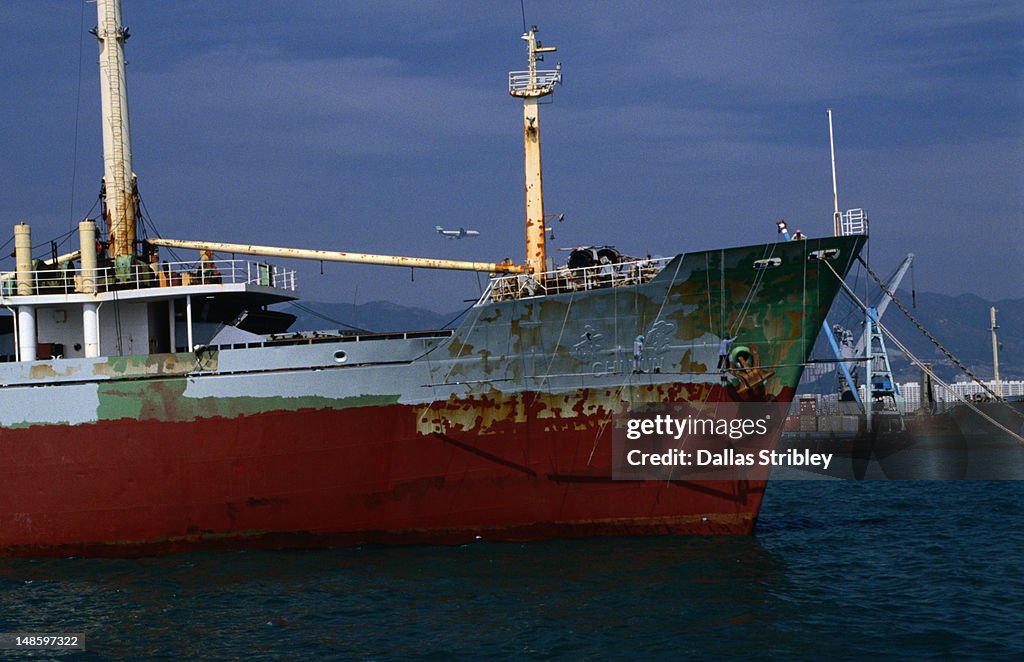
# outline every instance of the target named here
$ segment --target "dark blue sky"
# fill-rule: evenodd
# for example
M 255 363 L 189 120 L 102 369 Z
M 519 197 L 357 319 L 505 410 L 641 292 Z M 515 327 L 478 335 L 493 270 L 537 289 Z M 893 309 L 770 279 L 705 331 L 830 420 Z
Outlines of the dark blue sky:
M 831 233 L 832 196 L 825 108 L 834 108 L 840 208 L 866 207 L 872 220 L 871 262 L 887 274 L 908 251 L 916 254 L 916 287 L 946 293 L 974 292 L 993 299 L 1024 296 L 1024 5 L 1013 2 L 828 3 L 526 2 L 526 17 L 558 51 L 544 66 L 563 61 L 565 82 L 541 114 L 547 209 L 568 219 L 556 229 L 554 247 L 607 242 L 630 254 L 663 254 L 771 240 L 779 217 L 812 236 Z M 522 260 L 523 188 L 520 102 L 506 95 L 506 71 L 526 67 L 519 2 L 307 1 L 125 2 L 134 162 L 145 204 L 163 236 L 459 259 Z M 95 40 L 83 31 L 95 26 L 95 5 L 67 0 L 10 0 L 0 12 L 3 103 L 0 107 L 1 244 L 19 219 L 33 223 L 36 242 L 62 234 L 92 208 L 102 175 Z M 328 301 L 385 300 L 453 311 L 479 292 L 477 275 L 406 270 L 329 264 L 294 263 L 305 298 Z M 479 229 L 480 238 L 450 242 L 433 233 L 436 225 Z

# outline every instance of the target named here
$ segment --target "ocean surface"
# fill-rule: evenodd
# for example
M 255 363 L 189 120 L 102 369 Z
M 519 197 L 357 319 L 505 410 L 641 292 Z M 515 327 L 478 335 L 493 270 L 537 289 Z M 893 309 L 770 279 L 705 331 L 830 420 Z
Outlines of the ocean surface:
M 587 659 L 647 657 L 855 659 L 865 656 L 1024 659 L 1024 481 L 774 481 L 770 483 L 754 537 L 686 537 L 599 539 L 521 544 L 483 542 L 459 547 L 378 547 L 277 552 L 214 552 L 132 560 L 79 559 L 29 560 L 0 559 L 0 632 L 82 632 L 86 636 L 87 653 L 0 653 L 22 657 L 127 657 L 151 659 L 472 658 L 529 657 Z

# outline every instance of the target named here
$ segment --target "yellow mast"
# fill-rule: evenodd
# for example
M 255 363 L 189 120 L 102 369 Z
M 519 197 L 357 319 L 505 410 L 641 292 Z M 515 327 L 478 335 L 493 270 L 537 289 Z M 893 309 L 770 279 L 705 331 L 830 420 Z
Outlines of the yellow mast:
M 556 47 L 543 47 L 536 37 L 538 28 L 534 26 L 520 37 L 528 43 L 529 70 L 525 71 L 514 71 L 509 73 L 509 94 L 523 99 L 524 115 L 524 155 L 526 211 L 526 270 L 536 276 L 546 270 L 546 238 L 544 222 L 539 115 L 539 99 L 553 93 L 555 85 L 561 83 L 561 67 L 560 62 L 554 70 L 537 70 L 537 61 L 543 61 L 543 54 L 557 51 Z

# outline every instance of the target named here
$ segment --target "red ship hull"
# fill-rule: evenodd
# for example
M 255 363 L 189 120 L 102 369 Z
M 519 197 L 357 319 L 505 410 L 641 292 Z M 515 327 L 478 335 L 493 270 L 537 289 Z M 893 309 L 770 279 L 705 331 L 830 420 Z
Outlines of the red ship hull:
M 396 406 L 271 412 L 236 418 L 212 418 L 191 422 L 118 420 L 68 427 L 48 426 L 4 430 L 0 438 L 0 456 L 5 458 L 5 482 L 0 488 L 0 553 L 10 556 L 134 556 L 204 548 L 322 546 L 373 543 L 463 543 L 475 540 L 527 540 L 560 537 L 689 533 L 748 534 L 753 530 L 766 481 L 612 481 L 610 432 L 602 438 L 599 419 L 554 430 L 548 420 L 542 430 L 536 419 L 488 437 L 415 433 L 417 408 Z

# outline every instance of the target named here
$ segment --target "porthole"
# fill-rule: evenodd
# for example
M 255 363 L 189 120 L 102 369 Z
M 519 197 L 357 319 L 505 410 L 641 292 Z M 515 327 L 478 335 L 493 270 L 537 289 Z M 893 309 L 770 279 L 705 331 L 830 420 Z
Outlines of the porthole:
M 336 363 L 344 363 L 347 359 L 347 353 L 342 350 L 338 350 L 334 352 L 334 359 Z

